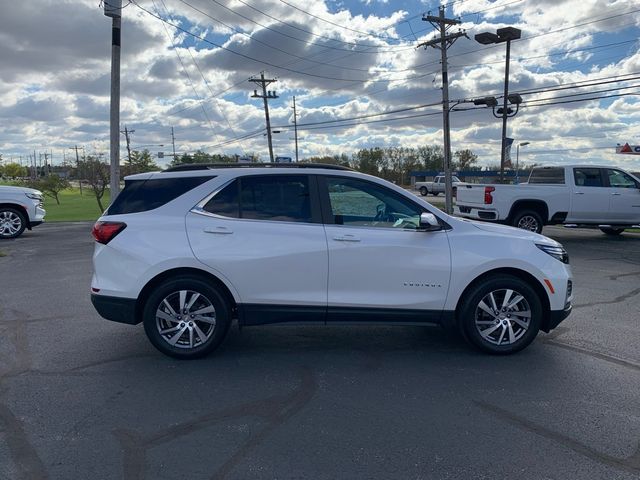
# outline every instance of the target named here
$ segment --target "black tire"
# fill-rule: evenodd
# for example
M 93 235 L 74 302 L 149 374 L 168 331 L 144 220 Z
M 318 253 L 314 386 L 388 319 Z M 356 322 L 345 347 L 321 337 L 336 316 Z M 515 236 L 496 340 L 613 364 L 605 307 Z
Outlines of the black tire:
M 419 189 L 420 193 L 422 196 L 426 196 L 428 195 L 428 191 L 426 187 L 425 188 L 424 186 Z
M 0 207 L 0 239 L 9 239 L 16 238 L 22 234 L 27 226 L 27 222 L 24 213 L 17 209 L 9 207 Z
M 511 223 L 512 226 L 537 233 L 541 233 L 543 228 L 543 222 L 542 218 L 539 213 L 533 210 L 523 210 L 516 213 L 513 217 Z
M 500 355 L 512 354 L 525 348 L 533 341 L 539 332 L 543 312 L 541 300 L 535 290 L 527 283 L 520 278 L 504 274 L 500 274 L 479 282 L 463 295 L 465 299 L 458 310 L 458 325 L 465 339 L 473 346 L 485 352 Z M 489 313 L 479 305 L 492 293 L 499 310 L 498 316 Z M 523 299 L 506 311 L 501 310 L 509 291 L 513 292 L 508 297 L 507 306 L 519 297 Z M 489 306 L 492 311 L 491 305 L 484 302 L 484 306 Z M 530 312 L 530 317 L 526 317 L 526 312 Z M 510 331 L 514 338 L 509 338 Z
M 209 354 L 223 341 L 231 322 L 231 308 L 225 295 L 209 282 L 198 276 L 186 275 L 167 280 L 154 289 L 146 301 L 143 311 L 144 328 L 148 338 L 157 349 L 168 356 L 181 359 L 189 359 L 200 358 Z M 164 300 L 168 300 L 173 312 L 165 305 Z M 211 306 L 214 312 L 207 311 Z M 159 330 L 166 330 L 165 335 Z M 177 332 L 172 335 L 171 329 Z M 195 301 L 192 297 L 197 294 Z M 206 322 L 197 318 L 206 319 Z M 184 308 L 181 312 L 180 305 Z M 174 341 L 174 346 L 169 342 Z M 183 297 L 182 292 L 186 292 Z
M 625 228 L 623 227 L 601 227 L 600 230 L 607 235 L 613 236 L 617 236 L 624 232 Z
M 433 192 L 431 193 L 435 196 L 438 196 L 439 194 L 439 192 Z

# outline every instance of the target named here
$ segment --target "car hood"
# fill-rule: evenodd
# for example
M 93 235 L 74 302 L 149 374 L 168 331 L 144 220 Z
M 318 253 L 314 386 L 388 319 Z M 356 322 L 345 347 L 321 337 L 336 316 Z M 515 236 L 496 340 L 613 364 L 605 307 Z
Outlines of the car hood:
M 481 230 L 498 234 L 504 236 L 508 236 L 531 241 L 538 243 L 542 243 L 555 245 L 559 245 L 559 243 L 543 235 L 532 232 L 514 227 L 498 224 L 473 221 L 469 220 L 468 223 Z
M 0 186 L 0 193 L 4 192 L 9 193 L 33 193 L 37 194 L 42 195 L 42 192 L 38 190 L 30 188 L 25 187 L 11 186 Z

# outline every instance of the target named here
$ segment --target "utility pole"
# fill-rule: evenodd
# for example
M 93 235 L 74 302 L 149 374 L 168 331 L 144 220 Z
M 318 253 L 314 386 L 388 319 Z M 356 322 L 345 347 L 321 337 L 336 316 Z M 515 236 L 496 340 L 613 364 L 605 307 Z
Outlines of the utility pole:
M 297 118 L 296 103 L 295 96 L 293 96 L 293 100 L 294 120 L 294 125 L 295 147 L 295 154 L 296 162 L 300 161 L 299 160 L 298 151 L 298 143 L 297 122 Z
M 104 0 L 104 14 L 112 18 L 111 81 L 110 118 L 110 199 L 113 203 L 119 192 L 120 181 L 119 134 L 120 102 L 120 60 L 121 38 L 121 22 L 122 0 Z
M 440 38 L 435 38 L 429 41 L 419 44 L 418 47 L 424 46 L 426 48 L 430 46 L 441 50 L 442 77 L 443 117 L 444 151 L 445 193 L 445 209 L 447 214 L 453 213 L 451 158 L 450 133 L 450 128 L 449 117 L 450 111 L 449 104 L 448 81 L 447 49 L 460 37 L 468 37 L 464 31 L 460 30 L 456 33 L 447 33 L 450 28 L 461 23 L 459 20 L 445 18 L 445 5 L 439 6 L 439 16 L 434 16 L 430 15 L 424 16 L 422 20 L 430 22 L 434 28 L 438 29 L 440 34 Z
M 119 132 L 125 135 L 127 152 L 128 152 L 127 161 L 127 162 L 130 166 L 131 163 L 131 154 L 130 143 L 130 139 L 129 135 L 134 133 L 136 131 L 134 130 L 128 130 L 126 124 L 125 127 L 124 131 Z
M 250 82 L 261 85 L 262 89 L 262 95 L 258 95 L 257 89 L 256 91 L 255 89 L 252 98 L 262 98 L 264 101 L 265 115 L 269 150 L 270 162 L 274 163 L 274 157 L 272 143 L 272 134 L 270 124 L 268 105 L 268 99 L 273 99 L 278 98 L 275 91 L 267 91 L 266 89 L 267 85 L 277 81 L 276 79 L 264 79 L 264 72 L 261 72 L 261 76 L 260 79 L 255 78 L 249 79 Z
M 175 140 L 174 131 L 174 127 L 171 127 L 172 144 L 173 150 L 173 156 L 174 162 L 176 157 Z
M 82 177 L 81 172 L 79 155 L 78 151 L 78 147 L 76 144 L 75 147 L 71 147 L 71 149 L 75 149 L 76 159 L 76 165 L 78 180 L 79 180 L 80 194 L 82 197 Z

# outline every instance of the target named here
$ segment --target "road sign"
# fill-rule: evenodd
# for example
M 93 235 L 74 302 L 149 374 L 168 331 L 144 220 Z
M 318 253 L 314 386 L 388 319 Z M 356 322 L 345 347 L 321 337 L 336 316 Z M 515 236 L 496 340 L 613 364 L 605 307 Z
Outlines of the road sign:
M 629 145 L 629 143 L 625 143 L 622 147 L 620 145 L 616 147 L 616 153 L 625 154 L 640 155 L 640 145 Z

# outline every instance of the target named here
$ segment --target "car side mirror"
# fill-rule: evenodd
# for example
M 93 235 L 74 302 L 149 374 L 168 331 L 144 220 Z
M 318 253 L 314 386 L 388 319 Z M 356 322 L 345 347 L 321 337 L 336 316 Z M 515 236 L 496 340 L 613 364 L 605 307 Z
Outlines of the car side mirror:
M 424 231 L 438 231 L 442 229 L 442 227 L 439 222 L 437 218 L 434 214 L 426 212 L 422 212 L 420 216 L 420 229 Z

